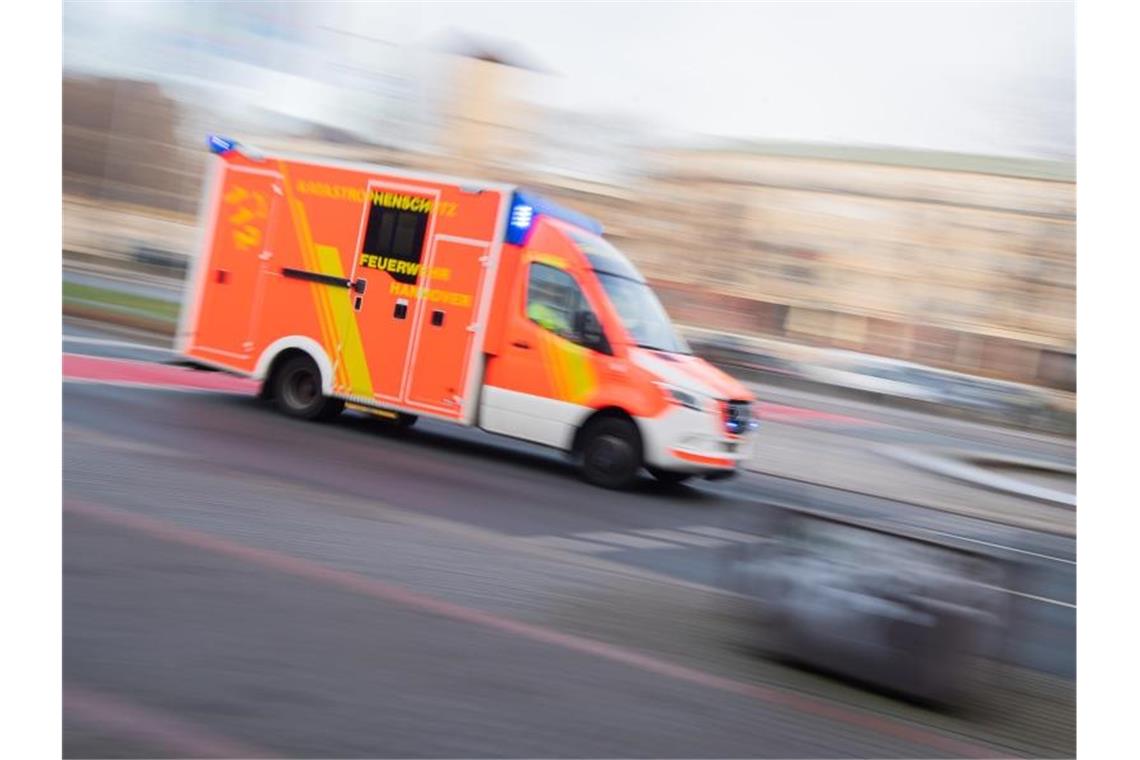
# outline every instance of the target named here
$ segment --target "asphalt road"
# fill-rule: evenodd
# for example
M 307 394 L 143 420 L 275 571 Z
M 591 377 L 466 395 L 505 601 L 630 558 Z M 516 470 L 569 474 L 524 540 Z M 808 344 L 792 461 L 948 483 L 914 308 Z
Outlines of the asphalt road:
M 429 421 L 398 435 L 368 417 L 350 414 L 330 425 L 285 420 L 248 395 L 69 381 L 64 387 L 64 609 L 65 753 L 71 756 L 238 755 L 349 756 L 919 756 L 1072 753 L 1076 542 L 1067 538 L 753 473 L 729 482 L 670 490 L 648 480 L 634 492 L 615 494 L 586 486 L 558 453 Z M 749 630 L 720 594 L 725 549 L 761 539 L 779 510 L 804 507 L 898 525 L 1002 558 L 1014 569 L 1004 582 L 1011 613 L 1002 684 L 975 713 L 946 714 L 765 660 L 748 651 Z M 148 360 L 166 359 L 162 352 L 123 344 L 123 338 L 71 326 L 65 352 Z

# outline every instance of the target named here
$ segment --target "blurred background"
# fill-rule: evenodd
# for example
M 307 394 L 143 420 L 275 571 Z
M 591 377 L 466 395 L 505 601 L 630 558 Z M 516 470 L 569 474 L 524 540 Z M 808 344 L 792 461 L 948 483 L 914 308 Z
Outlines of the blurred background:
M 740 338 L 722 345 L 796 362 L 835 364 L 840 350 L 1031 386 L 1047 392 L 1038 401 L 1071 411 L 1075 379 L 1075 90 L 1071 8 L 1063 4 L 802 8 L 784 5 L 723 5 L 702 15 L 686 5 L 527 8 L 373 3 L 65 3 L 63 162 L 65 262 L 123 265 L 160 262 L 181 270 L 191 250 L 204 165 L 203 134 L 216 130 L 267 147 L 505 180 L 535 187 L 602 220 L 609 236 L 649 277 L 675 320 L 687 328 Z M 948 396 L 936 377 L 867 359 L 842 368 L 922 386 L 914 395 Z
M 953 646 L 1008 668 L 998 693 L 990 672 L 984 710 L 957 714 L 894 706 L 905 719 L 996 747 L 1043 755 L 1072 754 L 1075 663 L 1075 45 L 1072 3 L 603 4 L 65 2 L 63 17 L 63 284 L 66 351 L 99 354 L 124 335 L 153 347 L 169 346 L 188 263 L 194 255 L 208 132 L 224 134 L 256 147 L 506 181 L 533 188 L 602 221 L 608 238 L 638 264 L 697 353 L 756 385 L 766 410 L 751 479 L 720 491 L 696 489 L 666 509 L 657 491 L 618 497 L 599 508 L 624 510 L 620 525 L 517 525 L 506 532 L 582 543 L 589 531 L 672 530 L 676 523 L 705 523 L 724 533 L 769 536 L 764 548 L 732 556 L 688 555 L 674 563 L 637 557 L 634 541 L 603 557 L 727 590 L 754 601 L 769 628 L 802 643 L 793 620 L 843 626 L 843 615 L 902 620 L 850 601 L 853 596 L 924 599 L 917 620 L 954 616 Z M 65 488 L 111 488 L 107 473 L 136 472 L 128 449 L 109 447 L 98 414 L 65 410 Z M 634 593 L 627 578 L 558 591 L 577 601 L 541 620 L 627 645 L 628 639 L 587 622 Z M 816 666 L 922 700 L 950 699 L 914 667 L 848 668 L 805 651 L 798 656 Z M 872 621 L 850 651 L 825 640 L 812 645 L 846 662 L 875 662 L 860 646 L 939 661 L 947 640 L 893 639 Z M 843 518 L 846 551 L 840 561 L 772 515 L 794 506 Z M 881 711 L 890 697 L 805 676 L 763 665 L 756 678 Z M 849 730 L 815 743 L 775 742 L 776 753 L 916 754 L 914 745 L 861 744 Z M 586 754 L 732 754 L 768 744 L 584 744 Z M 135 415 L 168 426 L 142 443 L 182 451 L 219 445 L 173 433 L 190 420 L 127 406 L 113 428 Z M 503 451 L 506 479 L 549 499 L 550 485 L 530 482 L 531 456 Z M 539 732 L 535 744 L 487 744 L 487 753 L 551 754 L 571 737 Z M 892 565 L 882 541 L 942 541 Z M 122 749 L 81 731 L 70 736 L 75 754 Z M 103 678 L 83 657 L 99 647 L 73 641 L 73 671 Z M 706 639 L 695 648 L 728 672 L 742 671 Z M 89 718 L 110 704 L 79 690 L 72 701 Z M 673 620 L 679 602 L 660 593 L 641 602 Z M 639 644 L 667 655 L 688 646 L 647 636 Z M 433 500 L 408 485 L 405 507 L 419 509 Z M 312 755 L 361 750 L 313 741 Z M 187 505 L 209 499 L 190 481 L 184 486 Z M 724 638 L 701 623 L 684 639 Z M 713 544 L 750 541 L 697 532 Z M 938 754 L 968 754 L 968 748 L 937 744 Z M 471 598 L 494 601 L 500 591 L 484 587 Z M 98 628 L 100 612 L 70 616 Z M 721 620 L 702 602 L 697 617 Z M 467 756 L 463 742 L 439 750 Z M 739 499 L 757 507 L 741 518 Z M 887 578 L 868 572 L 882 560 Z M 691 512 L 701 497 L 709 514 Z

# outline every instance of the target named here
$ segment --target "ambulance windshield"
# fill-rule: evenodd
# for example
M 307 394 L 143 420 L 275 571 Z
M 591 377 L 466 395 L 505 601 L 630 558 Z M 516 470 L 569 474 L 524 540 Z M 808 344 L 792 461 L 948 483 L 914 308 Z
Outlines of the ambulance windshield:
M 676 332 L 658 298 L 632 263 L 617 249 L 600 237 L 573 230 L 570 234 L 574 241 L 586 256 L 626 329 L 639 347 L 670 353 L 688 354 L 692 351 Z
M 650 287 L 645 283 L 600 271 L 595 271 L 602 285 L 624 325 L 639 347 L 671 353 L 688 354 L 691 350 L 674 329 L 663 307 Z

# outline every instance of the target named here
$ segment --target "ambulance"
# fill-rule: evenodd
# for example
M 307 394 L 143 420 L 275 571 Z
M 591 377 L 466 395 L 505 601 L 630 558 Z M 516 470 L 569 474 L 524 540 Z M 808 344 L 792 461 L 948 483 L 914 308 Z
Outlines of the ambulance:
M 693 355 L 641 274 L 604 236 L 597 221 L 511 185 L 292 155 L 262 153 L 220 136 L 211 136 L 200 251 L 194 260 L 178 329 L 178 352 L 188 361 L 258 379 L 263 396 L 290 417 L 326 421 L 348 406 L 372 412 L 403 428 L 425 416 L 563 450 L 576 460 L 586 480 L 602 487 L 625 488 L 644 470 L 666 482 L 731 476 L 749 456 L 754 398 L 745 386 Z

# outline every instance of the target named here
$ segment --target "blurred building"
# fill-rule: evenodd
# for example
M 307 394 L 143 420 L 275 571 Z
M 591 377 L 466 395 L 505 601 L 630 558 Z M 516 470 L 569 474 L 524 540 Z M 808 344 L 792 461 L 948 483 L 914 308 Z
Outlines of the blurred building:
M 177 132 L 181 117 L 178 106 L 152 82 L 96 78 L 73 78 L 63 82 L 63 140 L 62 163 L 64 192 L 105 200 L 173 210 L 185 210 L 187 192 L 193 192 L 194 178 L 187 177 L 171 148 L 177 141 Z
M 215 131 L 279 149 L 528 184 L 604 221 L 608 235 L 653 279 L 675 319 L 699 327 L 877 354 L 972 373 L 1062 388 L 1075 384 L 1075 187 L 1072 164 L 851 147 L 727 142 L 657 147 L 643 125 L 629 119 L 543 108 L 535 96 L 551 75 L 527 51 L 496 41 L 453 36 L 432 47 L 417 46 L 371 18 L 368 5 L 163 3 L 82 3 L 67 6 L 63 104 L 64 242 L 67 250 L 112 257 L 140 244 L 188 255 L 205 162 L 204 136 Z
M 646 272 L 658 282 L 677 318 L 712 327 L 866 352 L 1014 380 L 1069 388 L 1075 381 L 1075 186 L 1070 165 L 884 150 L 808 146 L 729 144 L 662 150 L 642 196 L 653 223 L 638 233 L 637 255 Z
M 441 120 L 439 147 L 452 157 L 468 165 L 500 168 L 521 166 L 530 161 L 538 128 L 538 117 L 532 94 L 543 73 L 525 52 L 487 41 L 456 36 L 445 45 L 446 56 L 443 74 L 446 84 L 439 94 L 438 104 Z
M 628 187 L 640 182 L 647 170 L 647 152 L 651 139 L 640 123 L 630 117 L 547 108 L 538 111 L 538 130 L 532 139 L 536 146 L 528 171 L 540 176 L 548 176 L 568 185 Z

